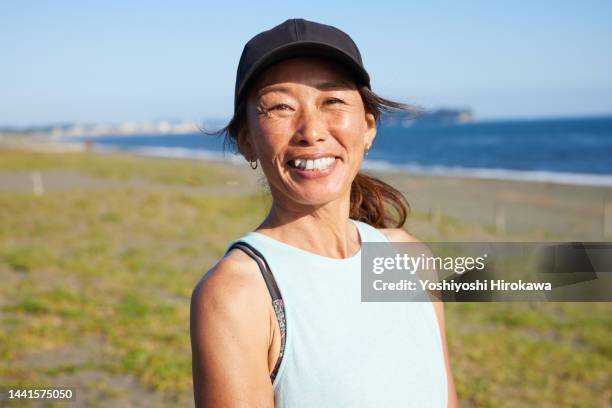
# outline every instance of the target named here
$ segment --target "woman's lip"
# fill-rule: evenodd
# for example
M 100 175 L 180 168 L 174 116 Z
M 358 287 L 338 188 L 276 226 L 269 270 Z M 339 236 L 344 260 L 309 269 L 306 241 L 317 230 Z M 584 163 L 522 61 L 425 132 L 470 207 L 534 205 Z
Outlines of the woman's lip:
M 330 166 L 323 170 L 309 170 L 296 168 L 288 164 L 290 171 L 299 176 L 308 179 L 315 179 L 325 177 L 331 174 L 336 168 L 338 164 L 339 160 L 337 159 L 332 162 Z

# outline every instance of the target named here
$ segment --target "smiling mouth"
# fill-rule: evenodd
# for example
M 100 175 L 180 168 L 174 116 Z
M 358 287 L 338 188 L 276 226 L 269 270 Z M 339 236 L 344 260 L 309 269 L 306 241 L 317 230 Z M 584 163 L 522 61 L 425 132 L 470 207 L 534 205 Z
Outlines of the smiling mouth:
M 300 170 L 313 171 L 320 171 L 325 170 L 333 165 L 338 158 L 333 156 L 321 158 L 315 159 L 295 159 L 288 162 L 289 167 L 295 168 Z

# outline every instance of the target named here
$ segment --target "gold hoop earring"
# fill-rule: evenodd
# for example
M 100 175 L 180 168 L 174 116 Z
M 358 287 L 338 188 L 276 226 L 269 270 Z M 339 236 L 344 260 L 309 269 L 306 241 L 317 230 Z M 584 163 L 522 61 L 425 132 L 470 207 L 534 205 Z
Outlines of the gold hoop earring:
M 257 168 L 258 167 L 258 163 L 257 159 L 253 161 L 249 161 L 250 165 L 250 166 L 253 170 Z M 253 163 L 255 163 L 255 164 L 253 167 Z

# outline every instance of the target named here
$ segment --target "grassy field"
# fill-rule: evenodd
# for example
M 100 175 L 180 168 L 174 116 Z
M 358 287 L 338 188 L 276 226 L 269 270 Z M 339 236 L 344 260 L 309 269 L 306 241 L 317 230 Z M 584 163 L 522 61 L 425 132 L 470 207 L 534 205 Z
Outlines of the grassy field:
M 225 185 L 236 177 L 229 167 L 210 163 L 77 153 L 51 154 L 0 150 L 0 173 L 69 171 L 88 177 L 121 181 L 140 180 L 138 187 L 125 187 L 121 183 L 102 189 L 79 188 L 35 194 L 2 190 L 0 199 L 0 386 L 54 385 L 75 387 L 79 400 L 75 406 L 193 406 L 189 330 L 189 298 L 194 284 L 219 258 L 229 242 L 254 228 L 266 214 L 270 198 L 256 190 L 245 190 L 240 199 L 201 188 Z M 612 306 L 608 303 L 467 303 L 446 305 L 448 338 L 459 396 L 463 407 L 603 407 L 612 405 Z M 495 232 L 485 225 L 467 224 L 439 214 L 434 225 L 427 214 L 413 213 L 408 228 L 420 239 L 456 240 L 468 237 L 495 238 Z M 518 239 L 530 238 L 525 232 Z

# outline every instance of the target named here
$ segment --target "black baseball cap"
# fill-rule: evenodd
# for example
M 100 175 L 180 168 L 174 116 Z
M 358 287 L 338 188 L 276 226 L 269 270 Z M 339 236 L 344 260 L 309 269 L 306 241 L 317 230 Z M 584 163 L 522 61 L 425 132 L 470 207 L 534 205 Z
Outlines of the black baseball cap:
M 246 43 L 239 61 L 237 72 L 235 89 L 234 112 L 236 112 L 237 104 L 254 78 L 266 68 L 273 64 L 292 57 L 315 56 L 330 58 L 340 63 L 351 72 L 358 85 L 365 85 L 370 88 L 370 77 L 363 64 L 359 49 L 349 35 L 335 27 L 299 18 L 297 19 L 289 19 L 269 30 L 259 33 Z

